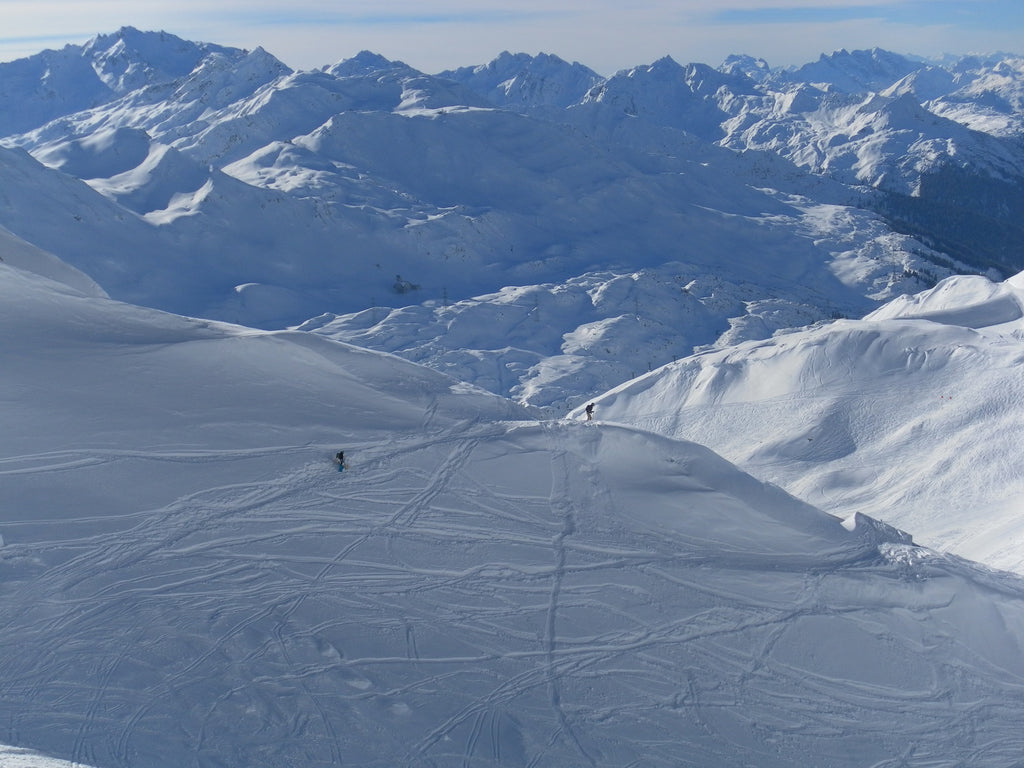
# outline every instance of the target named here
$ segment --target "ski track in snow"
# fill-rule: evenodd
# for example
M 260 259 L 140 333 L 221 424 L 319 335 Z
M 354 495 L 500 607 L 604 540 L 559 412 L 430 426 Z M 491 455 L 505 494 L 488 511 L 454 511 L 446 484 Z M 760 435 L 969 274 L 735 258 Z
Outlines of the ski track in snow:
M 739 554 L 724 576 L 714 576 L 697 541 L 618 528 L 599 514 L 612 505 L 591 455 L 602 438 L 590 425 L 545 425 L 535 428 L 547 450 L 488 454 L 489 440 L 518 438 L 503 425 L 465 424 L 428 436 L 348 448 L 351 468 L 339 474 L 329 462 L 327 446 L 278 447 L 262 452 L 65 451 L 5 459 L 0 472 L 44 475 L 130 458 L 158 462 L 244 461 L 269 453 L 292 469 L 271 477 L 211 487 L 182 495 L 165 506 L 126 515 L 117 528 L 88 538 L 11 543 L 2 550 L 8 562 L 33 562 L 33 579 L 0 591 L 2 632 L 17 646 L 0 660 L 4 707 L 11 715 L 0 738 L 90 765 L 115 767 L 286 764 L 327 765 L 412 765 L 607 765 L 642 759 L 648 765 L 708 764 L 738 751 L 761 765 L 784 765 L 802 741 L 874 732 L 888 755 L 889 719 L 911 705 L 922 712 L 920 745 L 927 753 L 943 733 L 970 740 L 977 723 L 1000 714 L 909 674 L 896 684 L 867 671 L 863 680 L 812 674 L 776 649 L 798 618 L 839 617 L 855 632 L 882 633 L 860 604 L 832 604 L 828 596 L 832 579 L 857 579 L 890 566 L 877 560 L 838 561 L 809 574 L 789 565 L 795 599 L 749 588 L 762 561 Z M 977 765 L 1024 749 L 1022 739 L 979 748 Z M 636 734 L 633 746 L 601 736 L 604 722 Z M 526 487 L 509 487 L 516 471 L 488 469 L 495 462 L 521 462 Z M 800 722 L 780 722 L 772 711 L 780 695 Z M 220 735 L 252 730 L 244 746 L 226 747 Z M 753 661 L 732 638 L 761 638 Z M 529 740 L 537 721 L 548 721 L 546 743 Z M 898 667 L 905 649 L 896 648 L 882 668 Z M 738 728 L 750 737 L 714 746 Z M 25 535 L 32 521 L 6 526 Z M 914 762 L 915 746 L 906 744 L 903 759 Z M 357 626 L 346 619 L 346 608 L 362 618 Z

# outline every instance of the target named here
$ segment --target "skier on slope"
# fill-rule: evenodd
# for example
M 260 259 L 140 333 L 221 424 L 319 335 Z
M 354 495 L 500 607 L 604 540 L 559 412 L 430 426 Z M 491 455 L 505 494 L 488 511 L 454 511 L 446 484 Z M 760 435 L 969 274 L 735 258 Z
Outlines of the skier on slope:
M 346 467 L 344 456 L 344 451 L 340 451 L 335 455 L 334 460 L 337 464 L 339 468 L 339 472 L 343 471 Z
M 585 410 L 586 416 L 586 420 L 592 420 L 593 416 L 593 412 L 595 407 L 595 403 L 591 403 L 586 406 Z

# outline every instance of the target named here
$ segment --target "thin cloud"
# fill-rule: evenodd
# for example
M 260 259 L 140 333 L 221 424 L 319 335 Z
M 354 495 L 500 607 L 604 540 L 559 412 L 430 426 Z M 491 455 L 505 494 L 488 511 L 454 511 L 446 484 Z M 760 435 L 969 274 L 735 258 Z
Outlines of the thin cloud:
M 52 33 L 44 35 L 35 34 L 20 36 L 14 36 L 0 35 L 0 45 L 44 44 L 55 43 L 69 43 L 87 33 L 75 32 L 68 32 L 66 33 Z
M 836 50 L 878 47 L 923 55 L 1020 50 L 1024 45 L 1024 2 L 1020 0 L 755 0 L 639 0 L 625 5 L 619 0 L 474 0 L 347 0 L 343 3 L 320 0 L 220 0 L 214 4 L 206 0 L 97 0 L 88 3 L 63 0 L 0 0 L 0 60 L 11 60 L 68 44 L 78 44 L 128 25 L 147 31 L 165 31 L 186 39 L 249 49 L 261 47 L 296 69 L 332 64 L 365 48 L 428 72 L 487 62 L 503 51 L 550 54 L 581 62 L 606 75 L 669 55 L 679 61 L 718 64 L 733 52 L 761 56 L 774 65 L 800 64 Z
M 716 9 L 705 14 L 704 19 L 707 23 L 734 25 L 779 25 L 831 23 L 866 20 L 876 20 L 881 23 L 892 23 L 931 26 L 938 24 L 968 24 L 975 27 L 999 29 L 1024 25 L 1024 4 L 1017 0 L 909 0 L 905 2 L 891 2 L 837 3 L 823 2 L 777 5 L 734 5 Z
M 709 13 L 705 18 L 706 23 L 732 25 L 782 25 L 816 23 L 832 23 L 868 19 L 878 19 L 886 16 L 885 12 L 876 7 L 859 7 L 781 7 L 737 8 L 723 9 Z
M 548 21 L 563 18 L 568 14 L 561 11 L 520 11 L 516 10 L 400 13 L 354 13 L 341 11 L 335 12 L 311 9 L 285 13 L 276 8 L 263 11 L 245 13 L 244 23 L 248 26 L 278 27 L 283 26 L 357 26 L 372 27 L 465 24 L 483 25 Z M 209 21 L 238 21 L 237 16 L 213 10 L 205 14 Z

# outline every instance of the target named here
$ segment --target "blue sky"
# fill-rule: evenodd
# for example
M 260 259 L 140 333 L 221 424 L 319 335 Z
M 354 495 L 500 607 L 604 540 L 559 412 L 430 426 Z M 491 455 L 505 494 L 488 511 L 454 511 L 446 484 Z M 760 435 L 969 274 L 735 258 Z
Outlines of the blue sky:
M 127 25 L 146 30 L 163 30 L 187 39 L 245 48 L 262 47 L 295 69 L 308 69 L 334 63 L 367 49 L 431 73 L 454 67 L 485 63 L 503 51 L 555 54 L 566 60 L 578 61 L 606 75 L 669 55 L 681 63 L 701 62 L 717 66 L 731 52 L 763 57 L 773 66 L 802 64 L 839 49 L 880 48 L 923 56 L 1001 51 L 1024 53 L 1024 0 L 716 0 L 636 0 L 628 5 L 618 0 L 295 0 L 267 2 L 260 0 L 0 0 L 0 60 L 10 60 L 70 43 L 76 44 Z

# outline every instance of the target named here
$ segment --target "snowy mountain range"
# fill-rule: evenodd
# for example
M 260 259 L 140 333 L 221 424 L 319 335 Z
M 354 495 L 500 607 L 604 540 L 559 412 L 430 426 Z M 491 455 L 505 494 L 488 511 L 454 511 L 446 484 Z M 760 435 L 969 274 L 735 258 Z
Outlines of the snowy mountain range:
M 1024 581 L 1024 463 L 1018 461 L 1024 354 L 1021 104 L 1024 58 L 1009 55 L 928 63 L 878 50 L 836 53 L 791 71 L 737 55 L 718 68 L 663 59 L 607 78 L 551 55 L 502 54 L 489 63 L 430 76 L 369 52 L 315 71 L 293 72 L 272 56 L 128 29 L 0 67 L 0 621 L 0 765 L 21 768 L 231 766 L 665 765 L 1017 766 L 1024 749 Z
M 9 192 L 0 205 L 0 226 L 86 272 L 117 300 L 271 329 L 313 323 L 337 338 L 404 355 L 531 404 L 562 408 L 702 347 L 768 337 L 773 331 L 835 317 L 859 317 L 890 298 L 924 289 L 954 273 L 1015 274 L 1021 263 L 1020 57 L 958 61 L 944 69 L 879 51 L 840 52 L 799 70 L 773 71 L 763 63 L 736 56 L 719 69 L 665 59 L 606 78 L 551 55 L 502 54 L 489 64 L 429 75 L 368 52 L 316 71 L 293 72 L 260 48 L 249 52 L 128 29 L 0 66 L 0 185 Z M 480 307 L 499 320 L 492 336 L 479 322 Z M 478 328 L 471 339 L 448 332 L 457 325 Z M 509 328 L 513 316 L 541 324 Z

